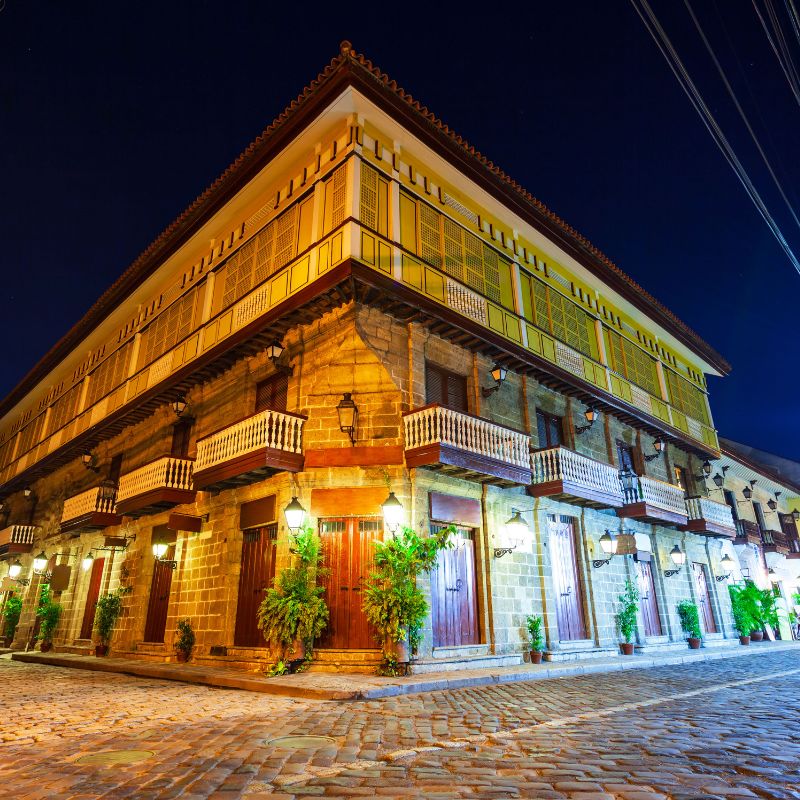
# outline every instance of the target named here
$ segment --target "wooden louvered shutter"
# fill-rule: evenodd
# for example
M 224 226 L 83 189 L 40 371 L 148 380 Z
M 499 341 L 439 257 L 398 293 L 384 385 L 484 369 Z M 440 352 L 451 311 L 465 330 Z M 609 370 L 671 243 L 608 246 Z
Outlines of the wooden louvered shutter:
M 425 261 L 438 268 L 442 269 L 442 251 L 440 221 L 440 215 L 424 203 L 419 203 L 420 215 L 420 254 Z
M 447 395 L 445 404 L 450 408 L 457 411 L 467 412 L 467 382 L 464 376 L 447 373 Z
M 482 242 L 477 236 L 465 231 L 464 233 L 465 255 L 465 264 L 466 270 L 465 279 L 467 284 L 474 289 L 482 294 L 486 293 L 482 252 Z
M 255 411 L 258 412 L 268 409 L 282 411 L 286 411 L 288 390 L 288 375 L 284 373 L 279 373 L 259 383 L 256 388 L 256 406 Z
M 442 371 L 432 365 L 426 364 L 426 402 L 429 404 L 442 404 L 445 390 L 442 384 Z
M 377 230 L 378 208 L 378 172 L 364 163 L 361 168 L 360 201 L 360 218 L 362 223 L 367 227 L 373 230 Z
M 499 270 L 500 259 L 496 251 L 487 245 L 483 244 L 483 262 L 485 282 L 485 292 L 487 297 L 497 302 L 501 302 L 500 277 L 500 268 Z
M 468 412 L 467 389 L 467 381 L 465 376 L 457 375 L 432 364 L 426 364 L 426 399 L 429 404 L 437 403 L 457 411 Z
M 458 225 L 447 217 L 443 217 L 444 244 L 444 270 L 453 277 L 464 282 L 464 274 L 465 256 L 463 242 L 463 229 Z

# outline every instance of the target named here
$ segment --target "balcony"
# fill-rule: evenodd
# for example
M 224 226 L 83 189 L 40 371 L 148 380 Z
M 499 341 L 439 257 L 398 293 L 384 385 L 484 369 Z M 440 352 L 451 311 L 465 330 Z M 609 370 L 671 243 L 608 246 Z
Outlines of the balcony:
M 528 435 L 478 417 L 446 408 L 435 404 L 408 412 L 403 417 L 406 462 L 408 467 L 422 467 L 439 470 L 448 474 L 484 483 L 508 486 L 515 485 L 527 485 L 531 482 L 530 439 Z
M 227 427 L 198 441 L 194 475 L 194 485 L 197 489 L 216 490 L 252 483 L 278 471 L 298 472 L 303 469 L 302 434 L 306 417 L 273 410 L 265 410 Z
M 736 530 L 736 537 L 734 541 L 735 544 L 743 545 L 747 544 L 752 545 L 762 545 L 762 540 L 761 531 L 757 523 L 746 520 L 736 520 L 735 524 Z
M 33 545 L 35 532 L 39 530 L 38 526 L 28 525 L 12 525 L 0 531 L 0 555 L 19 553 L 27 553 L 31 552 Z
M 763 548 L 765 553 L 773 552 L 784 555 L 788 555 L 790 551 L 790 547 L 788 539 L 782 531 L 770 530 L 762 530 L 762 536 Z
M 116 514 L 116 498 L 117 486 L 110 484 L 93 488 L 65 500 L 60 523 L 60 533 L 66 533 L 72 531 L 93 531 L 120 524 L 122 517 Z
M 623 506 L 623 495 L 618 472 L 614 467 L 577 453 L 564 447 L 557 447 L 533 452 L 531 458 L 533 475 L 532 483 L 527 492 L 534 497 L 548 497 L 573 504 L 598 508 L 617 508 Z
M 194 502 L 196 492 L 192 482 L 194 460 L 169 457 L 163 457 L 121 477 L 117 494 L 116 512 L 120 515 L 135 517 L 154 513 L 181 504 Z
M 733 539 L 736 535 L 736 530 L 730 506 L 724 503 L 717 502 L 704 497 L 692 497 L 686 499 L 686 503 L 689 519 L 685 529 L 690 532 L 703 534 L 714 537 L 721 537 Z
M 688 514 L 683 489 L 677 486 L 643 476 L 635 476 L 635 483 L 633 489 L 625 493 L 625 503 L 622 508 L 617 509 L 617 516 L 625 518 L 631 518 L 654 524 L 668 524 L 684 527 L 688 521 Z

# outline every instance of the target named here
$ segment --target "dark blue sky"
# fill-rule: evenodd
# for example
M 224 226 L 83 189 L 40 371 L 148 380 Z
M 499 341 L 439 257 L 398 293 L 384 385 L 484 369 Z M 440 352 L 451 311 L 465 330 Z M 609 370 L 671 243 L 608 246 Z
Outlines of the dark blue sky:
M 0 394 L 4 395 L 166 225 L 181 212 L 335 55 L 344 37 L 506 171 L 591 240 L 726 356 L 734 366 L 730 377 L 711 381 L 711 407 L 721 434 L 790 457 L 800 457 L 796 394 L 800 384 L 794 357 L 799 279 L 720 155 L 627 1 L 491 4 L 485 17 L 448 5 L 356 6 L 256 3 L 59 3 L 7 0 L 0 16 L 0 217 L 4 342 Z M 694 0 L 698 11 L 787 188 L 799 185 L 798 109 L 779 74 L 748 0 Z M 777 201 L 681 3 L 654 0 L 654 6 L 797 250 L 800 239 Z

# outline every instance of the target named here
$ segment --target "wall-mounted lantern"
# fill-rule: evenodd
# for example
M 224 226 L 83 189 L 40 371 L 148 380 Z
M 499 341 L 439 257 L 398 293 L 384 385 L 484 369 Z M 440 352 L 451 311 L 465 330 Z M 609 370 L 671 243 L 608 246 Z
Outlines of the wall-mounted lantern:
M 339 419 L 340 430 L 348 435 L 352 445 L 356 440 L 356 434 L 358 415 L 358 408 L 353 400 L 350 392 L 345 392 L 342 397 L 337 406 L 337 412 Z
M 753 494 L 752 487 L 758 482 L 754 479 L 749 482 L 749 486 L 746 486 L 742 491 L 745 500 L 751 500 Z
M 768 571 L 768 577 L 772 583 L 777 583 L 780 581 L 780 577 L 773 568 L 770 567 Z
M 728 466 L 724 466 L 721 468 L 722 472 L 715 474 L 712 479 L 717 488 L 722 488 L 724 484 L 725 480 L 726 473 L 731 468 Z
M 671 577 L 679 573 L 686 560 L 686 555 L 677 544 L 676 544 L 670 552 L 670 557 L 676 568 L 663 571 L 664 577 Z
M 606 559 L 597 559 L 592 562 L 593 567 L 598 568 L 609 564 L 614 555 L 616 555 L 618 548 L 618 540 L 617 536 L 607 529 L 604 534 L 600 537 L 599 542 L 601 549 L 606 556 Z
M 575 427 L 575 433 L 579 435 L 588 430 L 591 429 L 597 417 L 598 413 L 595 408 L 589 407 L 584 411 L 584 416 L 586 419 L 588 424 Z
M 86 556 L 82 560 L 81 564 L 83 572 L 88 572 L 92 567 L 94 563 L 94 556 L 92 551 L 90 550 Z
M 91 451 L 87 450 L 82 453 L 81 457 L 81 461 L 84 467 L 91 471 L 98 473 L 100 469 L 96 466 L 94 454 Z
M 657 437 L 653 442 L 653 446 L 656 452 L 652 454 L 646 455 L 645 454 L 644 459 L 647 463 L 657 458 L 663 454 L 665 442 L 661 437 Z
M 302 528 L 305 518 L 306 513 L 304 508 L 295 495 L 284 510 L 285 517 L 287 526 L 291 533 L 295 534 Z
M 32 499 L 34 495 L 34 493 L 31 487 L 30 486 L 26 486 L 23 490 L 23 494 L 26 499 Z
M 530 532 L 530 528 L 518 509 L 512 508 L 512 515 L 504 524 L 503 531 L 507 546 L 494 548 L 494 557 L 498 559 L 513 552 Z
M 774 497 L 769 500 L 767 504 L 770 510 L 774 512 L 777 510 L 778 502 L 777 498 L 783 493 L 780 491 L 776 491 Z
M 188 405 L 185 395 L 181 394 L 176 397 L 176 398 L 171 405 L 172 409 L 177 417 L 181 417 Z
M 402 504 L 397 498 L 394 492 L 390 491 L 389 495 L 381 506 L 383 514 L 385 527 L 394 537 L 398 528 L 401 526 L 404 516 L 404 509 Z
M 733 559 L 726 553 L 720 561 L 719 566 L 722 574 L 716 576 L 716 581 L 720 582 L 728 580 L 735 566 Z
M 507 369 L 496 364 L 491 371 L 491 375 L 495 382 L 494 386 L 487 388 L 482 388 L 482 394 L 484 397 L 488 397 L 495 392 L 499 390 L 500 387 L 507 377 Z
M 792 513 L 792 517 L 795 522 L 800 521 L 800 510 L 796 509 L 795 509 L 790 513 Z
M 157 562 L 174 570 L 177 568 L 177 561 L 175 560 L 166 559 L 165 557 L 169 547 L 169 544 L 162 535 L 159 535 L 152 540 L 152 552 Z

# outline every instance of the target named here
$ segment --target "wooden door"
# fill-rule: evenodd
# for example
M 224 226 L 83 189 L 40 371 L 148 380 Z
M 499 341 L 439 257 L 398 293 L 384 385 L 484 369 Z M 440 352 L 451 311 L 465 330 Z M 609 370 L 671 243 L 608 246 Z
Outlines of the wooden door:
M 436 566 L 430 574 L 431 588 L 431 606 L 434 647 L 474 645 L 479 643 L 477 598 L 475 564 L 475 531 L 469 528 L 458 528 L 454 540 L 456 547 L 439 552 Z M 432 533 L 440 529 L 443 525 L 431 524 Z
M 256 392 L 255 413 L 269 409 L 280 411 L 286 411 L 287 406 L 288 388 L 288 374 L 284 372 L 279 372 L 257 385 Z
M 705 565 L 695 562 L 693 565 L 697 588 L 699 611 L 699 615 L 703 621 L 704 627 L 706 633 L 716 633 L 717 630 L 714 618 L 708 586 Z
M 330 614 L 329 623 L 319 642 L 319 647 L 325 649 L 373 649 L 377 647 L 374 628 L 368 623 L 361 604 L 361 591 L 370 569 L 374 551 L 373 542 L 382 538 L 382 521 L 373 519 L 344 518 L 323 520 L 319 522 L 325 565 L 329 571 L 321 580 Z
M 582 592 L 579 579 L 575 547 L 574 523 L 572 518 L 563 516 L 550 516 L 549 521 L 549 530 L 550 550 L 559 637 L 561 641 L 580 640 L 587 637 L 584 617 Z
M 262 631 L 257 624 L 257 614 L 258 608 L 265 596 L 265 591 L 271 587 L 275 572 L 275 558 L 277 534 L 277 524 L 242 531 L 243 537 L 240 578 L 234 638 L 235 647 L 267 647 Z
M 171 566 L 156 559 L 154 567 L 143 641 L 150 643 L 163 643 L 164 639 L 167 615 L 173 572 Z M 175 558 L 175 546 L 171 545 L 163 559 L 170 561 Z
M 467 377 L 449 371 L 430 362 L 426 362 L 426 401 L 429 405 L 435 403 L 463 413 L 468 411 L 467 390 Z
M 641 552 L 637 562 L 638 580 L 644 631 L 646 637 L 662 636 L 662 631 L 651 561 L 642 557 Z
M 91 571 L 80 635 L 80 639 L 91 639 L 94 625 L 96 608 L 101 586 L 105 559 L 96 557 L 93 561 Z

